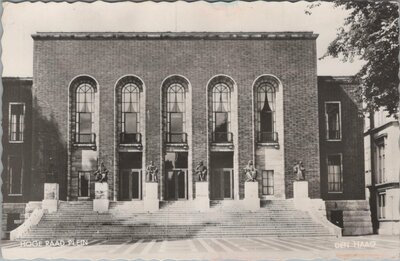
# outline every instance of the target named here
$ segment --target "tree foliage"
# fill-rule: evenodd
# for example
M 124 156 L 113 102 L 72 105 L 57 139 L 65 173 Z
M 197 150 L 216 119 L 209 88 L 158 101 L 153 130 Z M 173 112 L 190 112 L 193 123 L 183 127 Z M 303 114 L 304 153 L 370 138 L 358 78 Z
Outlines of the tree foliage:
M 350 12 L 342 27 L 338 28 L 336 37 L 330 44 L 324 57 L 327 56 L 338 57 L 345 61 L 351 61 L 355 58 L 360 58 L 366 62 L 356 76 L 360 86 L 359 91 L 369 110 L 381 107 L 388 111 L 389 114 L 396 115 L 399 111 L 399 80 L 398 76 L 399 72 L 399 13 L 397 3 L 385 1 L 358 1 L 336 0 L 334 4 L 338 7 L 342 7 Z

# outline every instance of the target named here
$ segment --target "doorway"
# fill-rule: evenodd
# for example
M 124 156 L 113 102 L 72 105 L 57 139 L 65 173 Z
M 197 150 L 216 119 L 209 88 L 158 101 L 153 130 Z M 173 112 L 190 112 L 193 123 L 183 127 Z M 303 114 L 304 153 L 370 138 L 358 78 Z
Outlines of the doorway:
M 339 227 L 343 229 L 344 228 L 343 215 L 343 211 L 341 210 L 331 210 L 330 213 L 330 219 L 331 223 L 332 223 Z
M 119 187 L 120 191 L 119 195 L 119 199 L 124 201 L 137 200 L 141 200 L 142 190 L 142 152 L 124 152 L 120 154 L 120 158 Z
M 124 169 L 122 170 L 121 171 L 120 178 L 120 182 L 121 200 L 129 200 L 127 201 L 134 199 L 138 200 L 140 199 L 141 191 L 141 170 L 135 169 Z
M 188 189 L 187 183 L 188 163 L 188 152 L 167 152 L 165 156 L 165 194 L 166 192 L 165 199 L 168 200 L 183 200 L 187 199 Z
M 210 198 L 214 200 L 233 199 L 233 187 L 234 183 L 233 178 L 233 152 L 212 152 L 210 156 L 210 169 L 211 167 L 210 176 Z

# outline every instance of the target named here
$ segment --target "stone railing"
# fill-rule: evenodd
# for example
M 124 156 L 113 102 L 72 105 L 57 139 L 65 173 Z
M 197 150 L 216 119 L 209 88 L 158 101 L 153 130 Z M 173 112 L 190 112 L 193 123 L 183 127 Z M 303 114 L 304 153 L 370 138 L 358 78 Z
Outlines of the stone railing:
M 43 215 L 43 210 L 41 209 L 35 209 L 29 217 L 29 218 L 25 220 L 25 222 L 15 229 L 10 232 L 10 240 L 15 240 L 19 238 L 26 233 L 34 226 L 38 224 L 41 219 Z
M 341 237 L 342 235 L 342 229 L 332 223 L 327 219 L 326 214 L 325 202 L 321 199 L 310 199 L 310 205 L 309 205 L 307 210 L 313 220 L 319 223 L 328 229 L 332 234 L 336 235 L 336 237 Z

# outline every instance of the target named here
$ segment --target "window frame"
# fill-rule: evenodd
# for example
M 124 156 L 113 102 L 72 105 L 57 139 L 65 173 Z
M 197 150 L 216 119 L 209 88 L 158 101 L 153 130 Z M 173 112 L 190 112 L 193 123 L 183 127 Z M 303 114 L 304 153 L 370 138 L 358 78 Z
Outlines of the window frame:
M 254 86 L 254 110 L 255 116 L 254 114 L 255 119 L 254 120 L 256 140 L 257 144 L 261 145 L 264 144 L 279 144 L 279 139 L 278 135 L 276 119 L 277 93 L 279 90 L 279 82 L 275 78 L 269 77 L 264 77 L 257 80 Z M 261 118 L 262 109 L 259 109 L 259 104 L 261 101 L 258 96 L 262 93 L 260 90 L 261 88 L 265 88 L 265 100 L 268 100 L 268 92 L 273 94 L 273 108 L 271 108 L 272 132 L 265 132 L 261 130 Z M 271 133 L 272 137 L 271 141 L 260 141 L 260 137 L 261 133 Z M 271 93 L 269 90 L 273 90 Z
M 124 83 L 123 84 L 121 88 L 121 105 L 122 105 L 120 114 L 121 120 L 121 133 L 127 133 L 126 130 L 126 118 L 127 114 L 134 113 L 136 114 L 136 132 L 134 133 L 129 133 L 130 134 L 136 134 L 140 133 L 141 121 L 140 123 L 141 110 L 140 112 L 141 93 L 141 89 L 139 85 L 133 81 L 131 80 Z M 130 102 L 126 102 L 124 98 L 124 95 L 133 95 L 133 92 L 137 97 L 137 101 L 135 101 L 131 102 L 133 105 L 137 107 L 137 111 L 135 112 L 128 112 L 124 110 L 124 107 L 125 103 L 130 103 Z M 133 87 L 135 89 L 132 91 L 123 91 L 129 87 Z
M 275 182 L 274 178 L 275 174 L 273 169 L 266 169 L 261 171 L 262 182 L 261 191 L 263 196 L 273 196 L 275 193 Z M 264 182 L 263 184 L 264 178 L 263 173 L 265 172 L 267 176 L 267 185 L 268 186 L 264 186 Z M 270 193 L 264 194 L 264 187 L 268 188 L 267 189 L 267 192 L 271 190 L 269 189 L 272 189 L 272 193 Z M 272 186 L 268 181 L 270 180 L 272 180 Z M 272 178 L 270 178 L 268 174 L 272 174 Z
M 387 179 L 386 174 L 386 137 L 381 137 L 375 141 L 375 156 L 376 160 L 375 171 L 376 175 L 375 180 L 377 184 L 382 184 L 386 183 Z
M 9 102 L 9 106 L 8 125 L 9 123 L 8 130 L 8 142 L 11 143 L 24 143 L 25 127 L 26 108 L 25 102 Z M 13 140 L 11 139 L 12 135 L 12 118 L 11 109 L 13 105 L 22 105 L 23 107 L 23 111 L 22 126 L 19 127 L 23 127 L 19 130 L 22 139 L 20 140 Z M 21 120 L 19 124 L 21 125 Z
M 96 100 L 96 96 L 97 88 L 93 82 L 89 80 L 79 80 L 75 85 L 73 91 L 73 104 L 75 111 L 74 110 L 75 116 L 75 125 L 73 129 L 74 144 L 81 146 L 93 146 L 96 142 L 96 133 L 94 129 L 95 127 Z M 87 85 L 91 88 L 91 92 L 90 110 L 89 112 L 81 112 L 78 110 L 81 103 L 80 99 L 78 102 L 78 91 L 83 85 Z M 80 119 L 81 119 L 80 115 L 85 113 L 90 113 L 91 117 L 90 128 L 90 133 L 81 133 L 81 125 Z M 90 142 L 86 142 L 78 141 L 77 136 L 82 135 L 90 135 Z
M 327 192 L 329 193 L 336 194 L 340 194 L 344 192 L 343 172 L 343 157 L 342 153 L 336 153 L 332 154 L 328 154 L 326 158 L 327 179 Z M 329 190 L 329 166 L 338 166 L 336 165 L 329 165 L 329 157 L 331 156 L 340 156 L 340 191 L 333 191 Z
M 378 212 L 378 220 L 386 220 L 386 205 L 387 201 L 386 196 L 386 191 L 384 192 L 379 192 L 377 196 L 378 196 L 377 204 Z M 382 197 L 383 201 L 381 202 L 381 199 Z M 381 204 L 383 202 L 383 206 L 381 206 Z
M 212 143 L 233 143 L 232 130 L 232 89 L 229 83 L 222 80 L 217 81 L 211 85 L 210 91 L 211 95 L 211 112 L 212 120 L 211 118 L 212 126 Z M 226 122 L 227 127 L 226 136 L 226 141 L 214 141 L 215 137 L 214 136 L 216 132 L 216 128 L 217 116 L 220 112 L 226 114 L 227 121 Z M 222 112 L 217 110 L 217 105 L 221 103 L 216 100 L 218 95 L 223 95 L 220 93 L 227 93 L 227 100 L 225 103 L 227 108 Z M 223 92 L 219 91 L 218 93 L 216 90 L 217 87 L 221 86 L 222 84 L 229 91 Z M 223 132 L 217 132 L 220 133 L 225 133 Z
M 325 118 L 325 137 L 327 141 L 342 141 L 343 136 L 342 135 L 342 125 L 341 106 L 341 101 L 326 101 L 324 102 Z M 333 139 L 329 138 L 329 118 L 327 108 L 328 103 L 329 104 L 336 104 L 340 105 L 338 107 L 339 110 L 338 114 L 339 128 L 339 138 L 337 139 Z
M 188 106 L 187 102 L 188 94 L 188 88 L 189 84 L 188 81 L 180 76 L 172 76 L 164 81 L 162 85 L 162 118 L 163 122 L 162 127 L 163 142 L 168 145 L 187 146 L 188 140 L 188 121 L 187 117 L 188 113 Z M 172 114 L 181 114 L 182 132 L 172 132 Z M 170 108 L 175 102 L 169 99 L 173 99 L 173 95 L 182 95 L 182 101 L 177 101 L 177 103 L 181 105 L 181 111 L 175 111 Z M 178 88 L 181 89 L 177 92 L 172 90 L 170 90 L 174 88 Z M 175 140 L 174 135 L 180 137 L 178 140 Z
M 8 196 L 23 196 L 23 185 L 24 167 L 24 162 L 22 157 L 18 155 L 8 155 L 7 160 L 7 167 L 8 185 Z M 12 193 L 12 171 L 10 174 L 10 159 L 14 157 L 15 158 L 20 158 L 21 162 L 21 177 L 20 192 L 22 193 Z

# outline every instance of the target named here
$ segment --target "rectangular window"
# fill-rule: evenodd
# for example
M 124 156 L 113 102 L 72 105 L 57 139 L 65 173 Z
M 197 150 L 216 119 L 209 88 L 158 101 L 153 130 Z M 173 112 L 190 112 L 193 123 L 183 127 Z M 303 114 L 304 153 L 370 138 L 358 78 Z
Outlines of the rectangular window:
M 386 217 L 385 209 L 386 203 L 386 195 L 385 193 L 382 193 L 378 194 L 378 218 L 381 219 L 385 219 Z
M 326 136 L 327 140 L 341 140 L 341 115 L 340 102 L 325 102 L 325 106 L 326 128 Z
M 9 195 L 22 195 L 22 183 L 23 167 L 22 158 L 18 156 L 9 156 L 8 161 L 8 170 L 9 190 Z
M 90 177 L 91 173 L 89 172 L 79 172 L 79 181 L 78 186 L 79 184 L 78 192 L 79 192 L 78 196 L 81 197 L 89 197 L 90 195 Z
M 24 126 L 24 125 L 25 103 L 10 103 L 9 106 L 9 141 L 12 142 L 23 142 Z
M 337 154 L 335 155 L 328 155 L 327 161 L 328 171 L 328 192 L 341 192 L 343 191 L 343 187 L 342 166 L 342 158 L 341 154 Z
M 262 173 L 262 191 L 263 195 L 273 195 L 274 193 L 274 171 L 272 170 L 263 170 Z
M 380 183 L 384 183 L 386 182 L 385 167 L 385 145 L 384 140 L 385 142 L 384 138 L 380 143 L 377 144 L 376 149 L 377 164 L 376 165 L 377 181 L 378 185 Z

